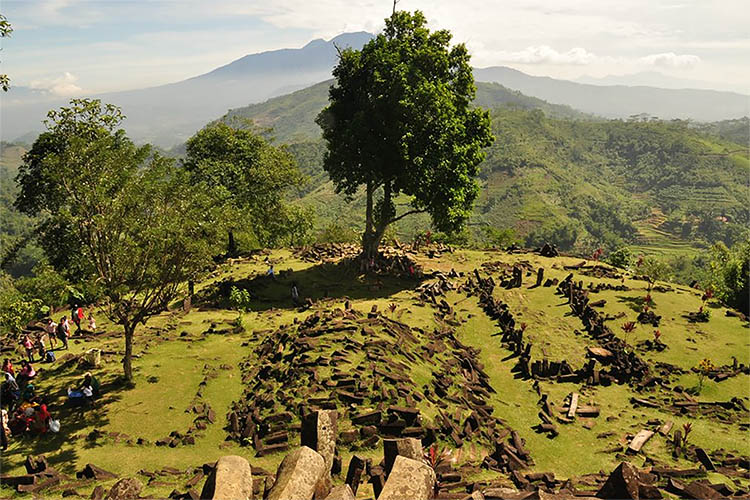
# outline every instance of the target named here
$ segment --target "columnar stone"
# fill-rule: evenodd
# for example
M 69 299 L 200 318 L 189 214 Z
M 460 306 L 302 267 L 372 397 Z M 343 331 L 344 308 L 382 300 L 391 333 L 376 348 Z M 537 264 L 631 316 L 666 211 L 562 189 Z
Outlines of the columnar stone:
M 377 500 L 401 500 L 405 499 L 418 500 L 427 500 L 431 498 L 433 493 L 436 479 L 435 473 L 431 467 L 422 462 L 401 456 L 397 456 L 390 474 L 381 493 Z
M 398 439 L 387 439 L 383 441 L 384 447 L 384 461 L 386 476 L 390 474 L 397 456 L 401 456 L 418 461 L 422 461 L 423 455 L 421 441 L 415 438 L 402 438 Z
M 218 461 L 215 467 L 206 482 L 199 498 L 207 500 L 253 500 L 253 484 L 250 464 L 245 458 L 238 456 L 223 456 Z
M 329 474 L 333 464 L 336 446 L 337 430 L 337 410 L 317 410 L 309 414 L 303 418 L 301 434 L 301 445 L 308 447 L 317 452 L 323 457 L 325 464 L 325 469 Z
M 310 500 L 313 496 L 316 486 L 320 479 L 326 475 L 325 462 L 322 456 L 307 446 L 302 446 L 286 456 L 278 467 L 274 485 L 269 492 L 266 500 Z
M 350 460 L 345 482 L 351 489 L 355 495 L 361 481 L 362 475 L 365 470 L 366 464 L 365 460 L 356 455 L 353 455 Z

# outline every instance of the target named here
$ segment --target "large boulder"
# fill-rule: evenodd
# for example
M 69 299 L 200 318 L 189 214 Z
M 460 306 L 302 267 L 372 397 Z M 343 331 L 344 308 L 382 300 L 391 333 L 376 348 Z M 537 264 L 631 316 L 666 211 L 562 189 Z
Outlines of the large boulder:
M 118 481 L 110 490 L 105 499 L 106 500 L 134 500 L 138 498 L 143 486 L 139 480 L 134 478 L 125 478 Z
M 301 446 L 307 446 L 321 455 L 325 462 L 326 471 L 330 473 L 333 464 L 336 446 L 337 430 L 337 419 L 338 415 L 336 410 L 317 410 L 307 415 L 303 418 L 301 432 Z
M 269 492 L 266 500 L 310 500 L 314 495 L 316 486 L 321 478 L 326 476 L 325 461 L 321 455 L 308 447 L 302 446 L 286 456 L 278 467 L 274 485 Z
M 596 494 L 597 498 L 610 499 L 618 499 L 639 500 L 639 477 L 637 469 L 627 462 L 622 462 L 610 475 L 605 483 Z
M 355 497 L 349 485 L 345 484 L 333 488 L 327 497 L 325 497 L 325 500 L 355 500 Z
M 251 469 L 250 465 L 245 458 L 238 456 L 223 456 L 217 462 L 215 467 L 205 483 L 201 493 L 200 498 L 206 500 L 253 500 L 253 485 Z
M 405 499 L 416 500 L 429 500 L 433 495 L 436 478 L 435 473 L 432 468 L 423 462 L 397 455 L 390 474 L 377 500 L 401 500 Z
M 418 461 L 422 461 L 423 455 L 421 440 L 414 438 L 402 438 L 398 439 L 387 439 L 383 441 L 384 449 L 384 460 L 386 475 L 389 475 L 393 467 L 396 457 L 400 456 L 412 459 Z

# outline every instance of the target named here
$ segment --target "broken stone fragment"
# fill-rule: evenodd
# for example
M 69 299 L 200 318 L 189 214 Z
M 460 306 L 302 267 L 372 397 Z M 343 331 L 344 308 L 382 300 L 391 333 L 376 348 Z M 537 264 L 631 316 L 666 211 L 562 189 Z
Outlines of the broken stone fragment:
M 115 483 L 104 500 L 133 500 L 138 498 L 143 486 L 141 482 L 134 478 L 124 478 Z
M 610 475 L 605 483 L 596 495 L 598 498 L 609 499 L 622 499 L 639 500 L 639 478 L 637 469 L 627 462 L 622 462 Z
M 253 500 L 253 489 L 252 474 L 250 465 L 245 458 L 238 456 L 223 456 L 217 462 L 216 466 L 206 481 L 200 496 L 201 499 L 210 500 Z
M 325 500 L 355 500 L 355 497 L 351 490 L 349 486 L 345 484 L 333 488 L 327 497 L 325 497 Z
M 313 496 L 317 483 L 325 473 L 325 462 L 322 456 L 308 447 L 302 446 L 286 456 L 278 467 L 274 485 L 269 492 L 266 500 L 310 500 Z
M 431 498 L 433 493 L 436 479 L 434 470 L 423 462 L 397 455 L 390 474 L 377 500 L 401 500 L 405 499 L 418 500 L 427 500 Z
M 399 439 L 387 439 L 383 441 L 384 451 L 386 477 L 390 474 L 397 456 L 400 456 L 412 459 L 412 460 L 421 461 L 423 455 L 421 441 L 415 438 L 403 438 Z

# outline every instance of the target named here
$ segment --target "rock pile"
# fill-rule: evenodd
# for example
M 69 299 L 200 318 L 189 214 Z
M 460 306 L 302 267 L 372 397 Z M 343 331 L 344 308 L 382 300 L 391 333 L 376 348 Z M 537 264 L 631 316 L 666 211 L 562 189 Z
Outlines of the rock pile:
M 254 446 L 259 456 L 287 449 L 297 433 L 304 434 L 307 422 L 311 415 L 324 410 L 337 410 L 336 427 L 339 443 L 353 450 L 373 447 L 386 438 L 416 437 L 428 444 L 439 438 L 450 440 L 458 447 L 469 441 L 493 445 L 507 427 L 503 421 L 492 416 L 494 409 L 490 401 L 494 391 L 478 357 L 479 351 L 460 343 L 452 329 L 425 331 L 388 318 L 374 310 L 366 314 L 350 309 L 312 314 L 303 321 L 268 334 L 253 353 L 241 363 L 246 391 L 242 398 L 234 404 L 228 416 L 228 432 L 232 439 Z M 424 412 L 436 416 L 430 421 L 424 417 Z

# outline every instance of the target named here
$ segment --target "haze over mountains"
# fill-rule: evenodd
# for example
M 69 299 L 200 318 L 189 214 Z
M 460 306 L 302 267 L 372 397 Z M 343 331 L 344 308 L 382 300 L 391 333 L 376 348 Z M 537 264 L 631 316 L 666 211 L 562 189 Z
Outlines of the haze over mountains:
M 262 101 L 297 90 L 328 79 L 337 60 L 337 47 L 359 48 L 373 36 L 368 32 L 342 34 L 330 40 L 315 40 L 298 49 L 284 49 L 248 55 L 205 74 L 171 84 L 142 89 L 95 95 L 99 99 L 121 106 L 127 118 L 125 126 L 130 136 L 138 142 L 149 142 L 167 148 L 183 142 L 206 123 L 221 116 L 231 109 Z M 491 67 L 474 70 L 477 81 L 496 82 L 506 87 L 555 104 L 566 105 L 584 112 L 609 118 L 625 118 L 635 114 L 646 113 L 666 119 L 676 118 L 709 121 L 742 117 L 750 114 L 750 97 L 738 93 L 697 89 L 665 89 L 661 88 L 593 85 L 529 75 L 507 67 Z M 7 141 L 21 139 L 30 142 L 43 127 L 42 122 L 48 110 L 66 104 L 70 99 L 23 87 L 13 87 L 2 99 L 0 122 L 2 139 Z

